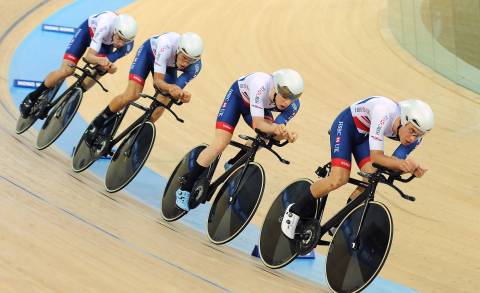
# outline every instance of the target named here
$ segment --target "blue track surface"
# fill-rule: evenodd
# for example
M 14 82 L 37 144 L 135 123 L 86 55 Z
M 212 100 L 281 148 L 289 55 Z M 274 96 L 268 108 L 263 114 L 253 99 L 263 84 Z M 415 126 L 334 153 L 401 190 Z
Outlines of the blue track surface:
M 48 72 L 59 67 L 65 49 L 72 36 L 67 34 L 42 31 L 40 25 L 27 36 L 17 49 L 12 60 L 9 75 L 9 83 L 13 85 L 13 79 L 42 80 Z M 44 23 L 76 27 L 89 15 L 105 10 L 116 10 L 133 2 L 132 0 L 84 0 L 75 2 L 65 7 L 45 20 Z M 164 177 L 144 167 L 137 177 L 126 187 L 126 191 L 132 196 L 142 202 L 158 210 L 160 209 L 160 202 L 166 182 Z M 316 260 L 297 260 L 283 270 L 299 275 L 312 281 L 326 285 L 324 266 L 325 262 L 325 257 L 317 254 Z M 78 114 L 69 127 L 56 142 L 56 146 L 69 155 L 88 125 Z M 250 255 L 259 238 L 259 229 L 253 225 L 249 225 L 237 238 L 228 244 Z M 202 205 L 181 219 L 184 224 L 204 233 L 210 205 Z M 397 293 L 418 292 L 411 289 L 378 277 L 364 292 L 378 293 L 389 292 Z M 92 171 L 103 179 L 106 171 L 108 160 L 100 160 L 90 167 Z M 21 101 L 30 90 L 18 88 L 11 86 L 10 91 L 16 105 L 19 105 Z M 38 122 L 34 127 L 38 130 L 42 126 Z M 88 91 L 84 98 L 89 98 Z

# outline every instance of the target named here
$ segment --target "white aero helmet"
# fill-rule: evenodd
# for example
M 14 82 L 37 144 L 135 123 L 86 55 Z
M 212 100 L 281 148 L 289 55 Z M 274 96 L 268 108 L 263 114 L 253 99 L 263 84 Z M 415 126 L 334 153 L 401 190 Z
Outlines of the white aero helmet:
M 399 101 L 401 124 L 406 125 L 407 123 L 411 123 L 417 128 L 421 131 L 425 133 L 431 130 L 434 126 L 434 114 L 430 106 L 424 102 L 420 100 L 416 99 L 407 99 L 409 100 Z
M 282 96 L 291 100 L 294 100 L 299 98 L 303 92 L 304 88 L 304 82 L 302 76 L 296 71 L 292 69 L 281 69 L 276 71 L 272 74 L 273 76 L 274 85 L 276 93 Z
M 137 24 L 134 18 L 129 15 L 125 14 L 120 14 L 115 18 L 114 23 L 114 33 L 117 34 L 123 39 L 127 41 L 131 41 L 136 37 L 137 31 Z
M 201 55 L 203 52 L 203 42 L 201 38 L 198 34 L 191 32 L 187 32 L 183 34 L 182 34 L 179 41 L 177 49 L 177 54 L 181 52 L 181 53 L 185 54 L 188 58 L 196 60 L 200 59 Z

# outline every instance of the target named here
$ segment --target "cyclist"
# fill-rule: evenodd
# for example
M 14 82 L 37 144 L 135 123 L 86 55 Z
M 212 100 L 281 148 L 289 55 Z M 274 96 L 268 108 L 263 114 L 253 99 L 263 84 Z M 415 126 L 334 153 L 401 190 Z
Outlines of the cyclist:
M 292 69 L 282 69 L 270 74 L 259 72 L 253 73 L 242 77 L 233 83 L 227 93 L 217 116 L 215 137 L 212 143 L 200 153 L 191 171 L 184 175 L 183 182 L 180 189 L 176 191 L 176 206 L 188 212 L 190 193 L 195 182 L 202 173 L 227 146 L 231 140 L 235 128 L 241 115 L 245 121 L 250 127 L 258 129 L 266 133 L 275 135 L 277 140 L 286 139 L 290 142 L 294 142 L 297 137 L 297 133 L 286 128 L 287 122 L 295 116 L 299 108 L 300 103 L 298 99 L 304 90 L 304 83 L 300 74 Z M 282 113 L 274 120 L 271 111 L 278 111 Z M 242 155 L 237 155 L 230 163 L 237 159 Z
M 134 18 L 126 14 L 117 15 L 115 12 L 107 11 L 91 16 L 79 26 L 74 36 L 70 42 L 64 55 L 61 67 L 57 70 L 50 72 L 40 86 L 32 92 L 27 95 L 20 106 L 20 112 L 23 117 L 27 117 L 38 98 L 46 91 L 56 86 L 59 82 L 63 82 L 65 78 L 73 74 L 75 69 L 70 66 L 77 64 L 80 58 L 85 54 L 85 59 L 90 63 L 100 65 L 100 75 L 107 73 L 114 74 L 118 68 L 112 63 L 132 51 L 134 43 L 133 41 L 137 33 L 137 25 Z M 84 91 L 88 90 L 94 83 L 92 79 L 87 79 L 82 87 Z M 42 114 L 39 118 L 44 118 Z
M 371 163 L 376 163 L 391 169 L 413 174 L 417 177 L 422 177 L 427 170 L 425 167 L 406 157 L 420 144 L 424 135 L 434 127 L 434 114 L 429 105 L 422 101 L 414 99 L 404 100 L 397 103 L 386 97 L 378 96 L 372 96 L 355 103 L 340 113 L 334 121 L 330 130 L 331 164 L 332 168 L 329 176 L 312 184 L 307 192 L 295 203 L 288 206 L 285 212 L 281 225 L 282 232 L 289 238 L 293 240 L 298 222 L 301 217 L 306 217 L 302 212 L 308 206 L 314 204 L 315 198 L 323 197 L 347 183 L 350 176 L 351 162 L 352 153 L 360 170 L 369 173 L 376 172 Z M 384 137 L 399 141 L 400 145 L 391 157 L 384 154 Z M 355 199 L 363 190 L 359 187 L 352 194 L 348 201 Z
M 92 125 L 89 130 L 89 134 L 86 138 L 86 142 L 91 145 L 95 139 L 97 133 L 107 119 L 116 113 L 121 110 L 131 102 L 137 100 L 144 87 L 145 80 L 151 72 L 152 73 L 154 87 L 162 92 L 170 94 L 174 99 L 178 99 L 187 104 L 191 98 L 191 93 L 183 89 L 188 82 L 198 75 L 202 67 L 201 56 L 203 52 L 203 42 L 201 38 L 198 34 L 192 32 L 188 32 L 181 35 L 175 32 L 169 32 L 149 38 L 138 50 L 130 70 L 128 84 L 124 92 L 116 96 L 109 104 L 93 121 Z M 155 121 L 162 115 L 164 108 L 158 107 L 152 115 L 152 120 Z M 169 101 L 166 97 L 161 96 L 157 99 L 165 104 Z M 177 70 L 184 72 L 177 78 Z

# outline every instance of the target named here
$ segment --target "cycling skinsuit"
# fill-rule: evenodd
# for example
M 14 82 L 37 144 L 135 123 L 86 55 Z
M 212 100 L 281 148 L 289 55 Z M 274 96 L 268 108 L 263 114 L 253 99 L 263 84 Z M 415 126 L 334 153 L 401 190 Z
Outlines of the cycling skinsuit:
M 177 54 L 177 49 L 180 38 L 180 34 L 174 32 L 164 33 L 164 34 L 152 37 L 142 44 L 142 45 L 138 50 L 130 70 L 129 79 L 135 81 L 143 86 L 149 73 L 159 73 L 164 74 L 164 81 L 170 84 L 175 84 L 183 89 L 187 83 L 198 75 L 202 66 L 201 59 L 191 64 L 184 69 L 182 74 L 177 78 L 176 58 Z
M 361 169 L 370 159 L 370 150 L 384 150 L 384 136 L 398 141 L 397 137 L 393 131 L 392 126 L 394 122 L 400 115 L 400 108 L 398 104 L 388 98 L 380 96 L 372 96 L 355 103 L 340 113 L 333 123 L 330 132 L 331 158 L 332 166 L 336 166 L 351 170 L 351 155 L 353 154 L 357 164 Z M 401 144 L 395 151 L 393 155 L 400 159 L 405 159 L 411 151 L 413 151 L 421 141 L 420 137 L 414 142 L 406 146 Z
M 114 50 L 113 41 L 114 21 L 118 14 L 108 11 L 106 11 L 101 13 L 91 16 L 80 25 L 71 41 L 70 42 L 64 55 L 64 59 L 72 61 L 76 64 L 83 55 L 88 47 L 97 52 L 97 56 L 104 57 L 106 56 L 110 62 L 114 62 L 132 51 L 134 45 L 134 41 L 126 43 L 123 47 Z
M 233 83 L 226 95 L 217 117 L 216 125 L 216 129 L 221 129 L 233 133 L 241 114 L 247 124 L 252 128 L 252 117 L 262 117 L 278 124 L 287 124 L 289 120 L 295 116 L 299 109 L 300 104 L 299 99 L 295 100 L 292 104 L 280 113 L 274 121 L 272 111 L 275 111 L 275 103 L 268 97 L 274 90 L 273 76 L 269 74 L 260 72 L 256 72 L 242 77 Z

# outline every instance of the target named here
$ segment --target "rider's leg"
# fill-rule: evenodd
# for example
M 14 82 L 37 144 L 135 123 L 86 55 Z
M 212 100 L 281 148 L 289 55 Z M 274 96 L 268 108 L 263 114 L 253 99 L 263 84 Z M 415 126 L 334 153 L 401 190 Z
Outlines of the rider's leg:
M 365 188 L 358 186 L 357 187 L 352 193 L 348 199 L 347 202 L 348 203 L 353 200 L 357 198 L 363 191 L 364 193 Z M 365 164 L 359 169 L 363 172 L 373 174 L 376 170 L 377 169 L 372 166 L 372 162 L 369 162 Z M 362 180 L 363 181 L 368 183 L 368 178 L 363 177 Z
M 372 163 L 370 157 L 370 151 L 369 142 L 366 138 L 363 142 L 356 144 L 353 149 L 353 154 L 357 164 L 362 172 L 369 173 L 373 173 L 377 170 L 372 166 Z M 359 196 L 365 189 L 359 186 L 352 192 L 347 202 L 348 203 Z M 368 182 L 368 178 L 362 178 L 363 182 Z
M 176 192 L 176 206 L 185 211 L 189 211 L 190 207 L 189 206 L 190 194 L 192 190 L 195 183 L 203 172 L 215 159 L 219 155 L 220 155 L 229 143 L 232 137 L 232 133 L 221 129 L 217 129 L 215 135 L 214 141 L 206 148 L 200 153 L 191 170 L 186 174 L 182 176 L 182 183 L 180 188 Z
M 81 85 L 82 90 L 85 92 L 91 88 L 95 83 L 95 82 L 92 78 L 88 77 L 83 81 L 83 83 Z M 98 73 L 95 77 L 98 81 L 101 77 Z
M 152 114 L 151 120 L 152 122 L 156 122 L 163 114 L 165 110 L 165 108 L 163 107 L 157 107 Z M 169 103 L 170 99 L 166 97 L 162 96 L 157 97 L 158 102 L 159 100 L 162 104 L 166 105 Z
M 58 83 L 62 81 L 67 77 L 73 74 L 74 71 L 75 70 L 68 65 L 75 64 L 71 61 L 65 59 L 59 69 L 51 72 L 47 75 L 46 79 L 42 82 L 40 86 L 26 96 L 26 97 L 20 106 L 20 110 L 22 114 L 28 115 L 35 102 L 37 101 L 41 94 L 57 85 Z
M 309 190 L 292 206 L 290 210 L 298 215 L 302 215 L 302 213 L 309 204 L 314 203 L 316 198 L 321 198 L 325 196 L 330 192 L 339 188 L 347 183 L 350 175 L 350 170 L 340 167 L 334 166 L 331 170 L 330 175 L 326 178 L 315 182 L 311 185 Z
M 286 208 L 284 216 L 282 220 L 281 227 L 282 231 L 288 238 L 293 239 L 294 237 L 296 228 L 300 219 L 303 218 L 311 217 L 311 215 L 306 215 L 307 207 L 314 205 L 316 198 L 320 198 L 325 196 L 330 192 L 339 188 L 347 183 L 349 178 L 350 170 L 342 167 L 333 166 L 329 176 L 314 183 L 310 187 L 295 203 L 291 204 Z
M 330 130 L 331 162 L 331 170 L 329 176 L 314 183 L 310 187 L 308 194 L 303 195 L 297 203 L 289 205 L 286 210 L 282 221 L 281 228 L 284 234 L 293 240 L 296 227 L 301 216 L 306 207 L 309 203 L 313 202 L 313 198 L 320 198 L 325 196 L 330 192 L 339 188 L 347 183 L 349 179 L 351 166 L 351 156 L 353 147 L 355 143 L 355 127 L 350 109 L 348 108 L 340 113 L 334 121 Z
M 48 88 L 52 88 L 62 81 L 67 77 L 73 74 L 75 69 L 70 66 L 75 65 L 75 63 L 70 60 L 64 59 L 60 68 L 60 69 L 50 72 L 47 76 L 44 82 L 45 86 Z
M 96 128 L 100 128 L 104 123 L 105 121 L 116 113 L 121 110 L 129 103 L 138 99 L 140 94 L 143 89 L 143 85 L 140 84 L 132 80 L 129 80 L 127 87 L 124 92 L 116 96 L 102 112 L 94 119 L 93 124 Z
M 189 204 L 190 193 L 196 180 L 203 172 L 223 151 L 229 143 L 233 134 L 235 127 L 244 108 L 248 111 L 248 107 L 243 106 L 242 98 L 238 86 L 237 82 L 234 82 L 226 95 L 223 103 L 217 116 L 215 137 L 213 143 L 203 150 L 199 155 L 192 169 L 186 174 L 182 176 L 183 181 L 180 189 L 176 193 L 176 205 L 187 212 L 189 209 Z
M 203 172 L 224 150 L 228 145 L 232 137 L 232 133 L 221 129 L 216 129 L 215 133 L 215 137 L 212 143 L 203 150 L 199 155 L 194 166 L 191 171 L 187 175 L 186 182 L 182 186 L 181 190 L 190 192 L 195 182 L 198 178 Z
M 301 217 L 308 217 L 305 214 L 307 207 L 315 203 L 315 198 L 320 198 L 325 196 L 330 192 L 339 188 L 347 183 L 349 178 L 350 170 L 342 167 L 335 166 L 332 167 L 330 175 L 326 178 L 318 181 L 312 184 L 305 194 L 300 197 L 297 202 L 288 206 L 283 217 L 281 225 L 282 232 L 290 239 L 294 238 L 296 228 Z
M 153 68 L 154 61 L 151 52 L 150 42 L 148 39 L 138 50 L 129 73 L 129 79 L 127 87 L 123 93 L 116 96 L 102 112 L 95 119 L 93 123 L 96 128 L 101 127 L 105 121 L 107 119 L 125 107 L 129 103 L 138 99 L 139 95 L 142 91 L 144 86 L 145 80 Z
M 236 155 L 228 160 L 225 164 L 225 169 L 227 170 L 233 166 L 237 161 L 247 153 L 247 150 L 241 149 L 240 149 Z M 249 126 L 253 128 L 252 123 L 252 118 L 250 113 L 242 113 L 243 115 L 244 120 L 249 124 Z M 267 110 L 265 110 L 265 117 L 264 117 L 267 122 L 273 123 L 274 121 L 271 111 Z M 249 147 L 252 145 L 252 141 L 248 141 L 244 144 Z
M 28 115 L 34 103 L 44 91 L 55 86 L 60 82 L 73 73 L 74 69 L 67 65 L 76 64 L 89 45 L 91 41 L 88 28 L 88 21 L 84 21 L 77 31 L 70 43 L 64 55 L 64 59 L 60 68 L 60 69 L 50 72 L 44 81 L 36 90 L 32 92 L 25 98 L 20 107 L 21 115 Z

